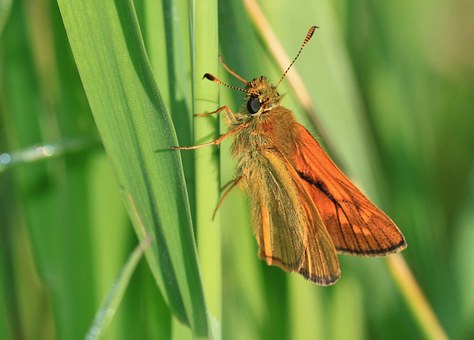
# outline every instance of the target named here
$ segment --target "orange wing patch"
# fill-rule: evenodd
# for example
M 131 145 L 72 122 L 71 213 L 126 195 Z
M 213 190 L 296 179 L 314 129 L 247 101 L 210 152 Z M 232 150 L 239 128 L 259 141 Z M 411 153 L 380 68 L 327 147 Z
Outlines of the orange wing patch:
M 400 251 L 406 247 L 405 239 L 393 221 L 370 201 L 342 172 L 333 162 L 312 135 L 302 126 L 298 124 L 300 138 L 298 142 L 296 155 L 290 160 L 298 173 L 317 208 L 337 250 L 343 253 L 372 256 L 383 255 Z

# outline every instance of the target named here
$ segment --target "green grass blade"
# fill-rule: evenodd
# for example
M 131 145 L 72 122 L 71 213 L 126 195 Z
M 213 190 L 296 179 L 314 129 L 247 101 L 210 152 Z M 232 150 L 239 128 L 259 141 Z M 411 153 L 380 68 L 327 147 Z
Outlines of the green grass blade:
M 202 148 L 194 151 L 196 188 L 196 215 L 197 237 L 201 268 L 203 273 L 204 286 L 209 306 L 209 310 L 213 317 L 219 320 L 221 319 L 221 305 L 222 301 L 221 284 L 221 230 L 217 220 L 212 221 L 212 215 L 219 199 L 219 183 L 220 177 L 218 161 L 218 150 L 216 146 Z M 218 35 L 217 0 L 194 0 L 192 4 L 192 11 L 191 22 L 194 36 L 192 40 L 193 80 L 193 113 L 202 113 L 214 111 L 218 108 L 218 85 L 203 78 L 204 73 L 216 73 L 218 66 Z M 194 127 L 194 144 L 200 144 L 216 138 L 219 132 L 218 123 L 218 117 L 196 117 Z M 216 339 L 220 338 L 220 334 L 212 334 Z
M 113 285 L 110 289 L 96 314 L 93 322 L 86 336 L 87 340 L 97 339 L 104 335 L 110 322 L 114 316 L 116 311 L 129 284 L 130 279 L 143 255 L 145 249 L 149 246 L 151 239 L 146 237 L 142 241 L 130 255 L 129 258 L 123 267 Z
M 170 151 L 169 147 L 178 143 L 169 117 L 164 108 L 149 65 L 132 3 L 127 1 L 119 3 L 105 2 L 89 3 L 60 1 L 59 5 L 71 46 L 92 111 L 106 150 L 122 190 L 123 200 L 139 237 L 143 238 L 152 235 L 153 241 L 150 249 L 146 253 L 150 267 L 165 298 L 176 317 L 191 327 L 197 336 L 207 336 L 207 324 L 206 309 L 198 269 L 189 209 L 179 153 Z

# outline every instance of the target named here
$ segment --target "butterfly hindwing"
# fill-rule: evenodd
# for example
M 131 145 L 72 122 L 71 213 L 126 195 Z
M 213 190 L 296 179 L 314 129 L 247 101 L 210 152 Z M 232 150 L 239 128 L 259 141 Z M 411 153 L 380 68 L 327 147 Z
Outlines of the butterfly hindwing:
M 267 151 L 263 150 L 251 161 L 260 163 L 251 167 L 253 171 L 243 176 L 244 184 L 250 196 L 255 232 L 260 250 L 260 257 L 265 259 L 268 264 L 279 266 L 283 269 L 292 272 L 298 272 L 306 278 L 320 285 L 327 285 L 332 284 L 340 277 L 340 270 L 335 248 L 319 214 L 309 194 L 304 186 L 304 182 L 285 157 L 277 151 Z

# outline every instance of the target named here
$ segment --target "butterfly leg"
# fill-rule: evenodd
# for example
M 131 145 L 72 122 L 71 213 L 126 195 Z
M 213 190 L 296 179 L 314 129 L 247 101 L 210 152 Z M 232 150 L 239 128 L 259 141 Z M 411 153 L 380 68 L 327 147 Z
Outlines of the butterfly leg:
M 238 184 L 242 177 L 243 176 L 239 176 L 239 177 L 230 181 L 223 186 L 221 190 L 225 190 L 227 187 L 227 189 L 222 196 L 219 201 L 214 211 L 212 217 L 212 219 L 213 221 L 217 212 L 217 211 L 222 204 L 224 200 L 228 195 L 233 188 Z M 230 188 L 229 186 L 230 184 Z
M 208 146 L 213 145 L 219 145 L 222 141 L 231 136 L 237 133 L 244 128 L 248 124 L 242 124 L 220 136 L 216 139 L 216 140 L 201 144 L 192 146 L 171 146 L 170 149 L 175 150 L 190 150 L 197 149 Z
M 209 116 L 213 114 L 218 114 L 224 111 L 226 112 L 229 118 L 233 124 L 237 124 L 238 122 L 233 111 L 227 106 L 225 105 L 212 112 L 204 113 L 194 114 L 195 117 L 205 117 Z

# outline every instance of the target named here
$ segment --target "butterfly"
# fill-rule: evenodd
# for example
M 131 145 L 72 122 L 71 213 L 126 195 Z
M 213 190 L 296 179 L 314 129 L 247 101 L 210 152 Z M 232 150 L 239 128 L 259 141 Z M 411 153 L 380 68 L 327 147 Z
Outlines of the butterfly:
M 254 232 L 259 248 L 259 257 L 269 265 L 277 266 L 288 272 L 296 272 L 316 284 L 325 286 L 334 284 L 340 277 L 341 273 L 337 253 L 361 256 L 383 256 L 401 251 L 407 246 L 405 238 L 393 221 L 370 201 L 341 171 L 307 129 L 297 122 L 290 110 L 281 105 L 282 96 L 276 89 L 318 27 L 312 26 L 309 31 L 297 55 L 277 83 L 273 85 L 263 76 L 247 81 L 222 62 L 227 71 L 245 84 L 244 88 L 228 85 L 209 73 L 204 78 L 244 93 L 244 104 L 236 114 L 226 105 L 212 112 L 198 115 L 206 116 L 223 112 L 227 113 L 229 131 L 213 141 L 199 145 L 172 147 L 172 149 L 185 150 L 220 144 L 224 139 L 233 136 L 232 153 L 237 165 L 236 175 L 218 204 L 217 209 L 232 189 L 237 186 L 248 194 L 251 208 Z

